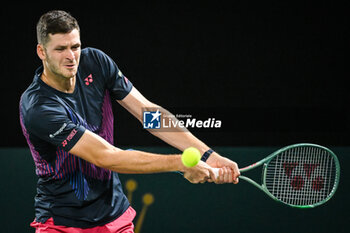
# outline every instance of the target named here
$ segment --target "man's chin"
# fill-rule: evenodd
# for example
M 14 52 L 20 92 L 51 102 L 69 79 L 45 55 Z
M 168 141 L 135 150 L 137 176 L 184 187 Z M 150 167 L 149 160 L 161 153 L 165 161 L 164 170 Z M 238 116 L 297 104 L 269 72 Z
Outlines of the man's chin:
M 77 71 L 77 67 L 75 66 L 70 68 L 64 67 L 62 67 L 61 71 L 64 76 L 67 77 L 74 77 L 76 75 Z
M 77 72 L 67 72 L 61 75 L 63 76 L 63 77 L 67 79 L 70 79 L 75 77 Z

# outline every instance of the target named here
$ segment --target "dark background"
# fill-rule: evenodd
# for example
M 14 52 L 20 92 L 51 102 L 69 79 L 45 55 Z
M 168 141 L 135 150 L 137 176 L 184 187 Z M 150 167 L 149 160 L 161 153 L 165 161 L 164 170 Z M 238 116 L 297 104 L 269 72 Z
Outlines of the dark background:
M 195 114 L 199 118 L 213 117 L 223 121 L 222 128 L 213 130 L 193 130 L 194 134 L 211 146 L 279 146 L 299 142 L 311 142 L 332 146 L 349 146 L 349 94 L 348 87 L 349 7 L 335 2 L 324 1 L 297 3 L 290 1 L 229 1 L 225 2 L 201 1 L 168 1 L 158 4 L 133 1 L 117 1 L 112 4 L 98 2 L 81 4 L 70 2 L 48 3 L 41 5 L 8 5 L 1 8 L 2 33 L 1 40 L 1 75 L 2 129 L 0 147 L 25 147 L 26 143 L 20 128 L 18 116 L 18 103 L 21 94 L 31 82 L 35 70 L 41 63 L 36 54 L 36 41 L 35 26 L 40 16 L 49 10 L 63 8 L 79 20 L 83 47 L 95 47 L 101 49 L 114 59 L 122 71 L 148 99 L 176 113 Z M 120 146 L 161 146 L 166 145 L 144 131 L 138 121 L 115 103 L 116 124 L 116 143 Z

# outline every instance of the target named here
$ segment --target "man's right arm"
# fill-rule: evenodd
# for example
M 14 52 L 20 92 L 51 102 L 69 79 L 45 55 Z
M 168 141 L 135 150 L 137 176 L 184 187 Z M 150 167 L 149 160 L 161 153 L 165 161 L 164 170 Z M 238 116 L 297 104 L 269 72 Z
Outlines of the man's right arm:
M 214 174 L 211 167 L 202 161 L 196 166 L 192 168 L 186 168 L 181 161 L 181 155 L 164 155 L 145 152 L 134 150 L 122 150 L 113 146 L 99 136 L 89 131 L 87 129 L 78 141 L 69 152 L 89 162 L 101 167 L 120 173 L 138 174 L 149 173 L 155 173 L 177 171 L 183 172 L 186 179 L 193 183 L 205 182 Z

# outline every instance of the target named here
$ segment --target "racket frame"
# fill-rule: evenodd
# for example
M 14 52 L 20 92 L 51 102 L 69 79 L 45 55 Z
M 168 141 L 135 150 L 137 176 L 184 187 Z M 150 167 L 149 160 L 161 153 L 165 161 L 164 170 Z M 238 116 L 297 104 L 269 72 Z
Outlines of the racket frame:
M 297 208 L 313 208 L 317 206 L 321 205 L 328 201 L 335 193 L 339 183 L 340 172 L 340 168 L 339 161 L 336 155 L 329 149 L 325 147 L 316 144 L 308 143 L 299 143 L 284 147 L 276 151 L 269 155 L 265 158 L 257 162 L 246 167 L 240 169 L 241 174 L 242 173 L 246 172 L 263 165 L 263 170 L 261 180 L 262 178 L 262 184 L 259 184 L 255 181 L 248 177 L 240 175 L 239 178 L 246 181 L 267 194 L 270 197 L 277 202 Z M 330 193 L 326 198 L 321 201 L 314 204 L 306 205 L 295 205 L 283 202 L 270 193 L 265 184 L 267 172 L 267 166 L 270 161 L 276 156 L 287 150 L 298 147 L 304 147 L 302 146 L 314 147 L 322 149 L 327 151 L 333 157 L 336 169 L 336 173 L 335 182 L 332 189 Z

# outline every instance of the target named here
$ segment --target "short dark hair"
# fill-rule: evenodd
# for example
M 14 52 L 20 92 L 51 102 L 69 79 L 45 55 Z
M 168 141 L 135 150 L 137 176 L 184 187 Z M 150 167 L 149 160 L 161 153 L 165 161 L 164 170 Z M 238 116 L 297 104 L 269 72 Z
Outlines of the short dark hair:
M 77 29 L 80 33 L 80 29 L 77 21 L 73 16 L 66 12 L 61 10 L 54 10 L 46 13 L 41 16 L 37 24 L 36 31 L 37 29 L 37 40 L 39 44 L 43 44 L 44 45 L 48 42 L 49 38 L 49 34 L 66 33 L 68 33 L 75 29 Z

